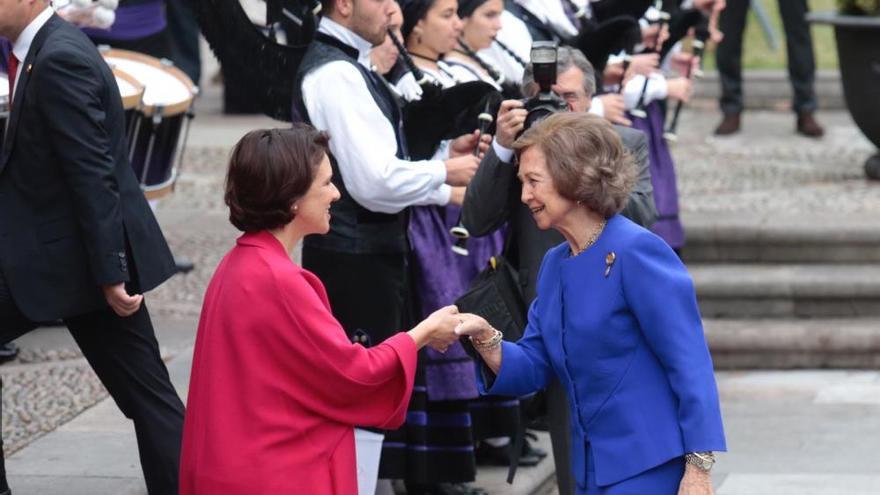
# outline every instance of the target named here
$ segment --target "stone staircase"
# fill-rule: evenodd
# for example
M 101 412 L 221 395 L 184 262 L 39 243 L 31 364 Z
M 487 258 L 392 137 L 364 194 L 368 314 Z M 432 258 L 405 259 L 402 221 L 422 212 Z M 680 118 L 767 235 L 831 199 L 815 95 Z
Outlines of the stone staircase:
M 701 214 L 684 217 L 688 239 L 683 255 L 695 284 L 709 342 L 717 368 L 880 368 L 880 216 L 813 215 L 796 217 L 774 216 L 720 216 Z

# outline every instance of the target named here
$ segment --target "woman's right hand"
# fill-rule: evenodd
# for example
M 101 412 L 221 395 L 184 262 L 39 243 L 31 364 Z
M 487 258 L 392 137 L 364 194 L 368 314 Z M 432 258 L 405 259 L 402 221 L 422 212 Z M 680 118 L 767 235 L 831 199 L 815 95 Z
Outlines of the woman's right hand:
M 455 329 L 455 334 L 459 336 L 466 335 L 475 340 L 484 342 L 492 338 L 496 331 L 486 320 L 479 316 L 466 313 L 457 315 L 461 322 Z M 496 375 L 500 369 L 501 361 L 501 346 L 500 344 L 488 349 L 483 349 L 475 345 L 475 349 L 479 352 L 484 362 Z
M 427 344 L 439 352 L 443 352 L 459 338 L 455 333 L 455 328 L 462 321 L 460 315 L 456 306 L 452 305 L 437 310 L 430 315 L 407 333 L 414 339 L 419 350 Z

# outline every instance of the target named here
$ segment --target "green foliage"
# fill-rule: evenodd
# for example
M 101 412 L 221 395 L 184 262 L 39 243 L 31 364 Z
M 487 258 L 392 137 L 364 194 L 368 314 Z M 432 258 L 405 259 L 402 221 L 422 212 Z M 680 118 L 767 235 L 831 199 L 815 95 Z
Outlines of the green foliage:
M 839 13 L 850 15 L 880 15 L 880 0 L 837 0 Z

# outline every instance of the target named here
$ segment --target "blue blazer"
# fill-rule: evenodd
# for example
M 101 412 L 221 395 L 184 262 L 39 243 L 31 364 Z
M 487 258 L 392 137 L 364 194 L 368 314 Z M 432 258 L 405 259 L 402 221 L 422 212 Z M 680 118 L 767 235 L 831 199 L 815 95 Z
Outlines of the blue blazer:
M 692 280 L 677 256 L 662 239 L 619 215 L 612 217 L 596 243 L 580 255 L 571 258 L 568 243 L 552 248 L 544 258 L 537 284 L 538 297 L 530 307 L 526 331 L 520 342 L 503 342 L 501 367 L 497 376 L 479 374 L 483 393 L 519 396 L 544 388 L 555 374 L 567 391 L 572 419 L 572 465 L 578 486 L 586 487 L 586 447 L 588 442 L 594 457 L 596 483 L 601 487 L 616 483 L 690 452 L 726 450 L 719 403 L 711 357 L 705 340 Z

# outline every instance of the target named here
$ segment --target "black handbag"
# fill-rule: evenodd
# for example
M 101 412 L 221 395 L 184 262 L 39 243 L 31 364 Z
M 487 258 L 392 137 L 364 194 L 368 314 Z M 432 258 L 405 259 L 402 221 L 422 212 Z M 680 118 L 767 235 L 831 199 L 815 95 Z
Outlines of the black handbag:
M 472 313 L 482 317 L 495 328 L 503 332 L 505 341 L 517 341 L 522 337 L 527 322 L 526 307 L 517 271 L 511 265 L 503 256 L 499 255 L 489 259 L 488 267 L 474 278 L 467 292 L 457 299 L 455 303 L 460 312 Z M 524 423 L 521 418 L 511 446 L 513 453 L 522 452 L 525 429 Z M 475 359 L 479 359 L 477 351 L 473 347 L 469 338 L 464 337 L 459 340 L 468 354 Z M 508 471 L 507 482 L 512 484 L 519 462 L 519 455 L 514 455 Z
M 455 303 L 460 312 L 472 313 L 480 316 L 487 320 L 493 327 L 503 332 L 505 340 L 512 341 L 519 340 L 522 336 L 527 322 L 526 313 L 526 307 L 517 271 L 511 265 L 501 254 L 490 258 L 487 268 L 476 276 L 471 283 L 468 291 L 458 298 Z M 462 340 L 467 343 L 466 349 L 471 350 L 467 339 Z

